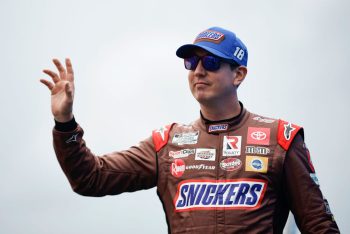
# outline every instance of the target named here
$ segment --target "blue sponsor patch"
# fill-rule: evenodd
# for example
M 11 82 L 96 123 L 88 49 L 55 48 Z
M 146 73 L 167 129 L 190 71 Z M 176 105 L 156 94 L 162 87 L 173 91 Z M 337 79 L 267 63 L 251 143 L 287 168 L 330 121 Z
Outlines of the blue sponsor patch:
M 178 212 L 193 210 L 204 210 L 221 208 L 228 209 L 254 209 L 259 207 L 263 199 L 267 184 L 266 180 L 250 179 L 242 178 L 238 180 L 227 180 L 223 181 L 209 180 L 185 180 L 178 185 L 177 192 L 174 200 L 175 210 Z
M 215 132 L 226 131 L 228 128 L 228 124 L 217 124 L 213 125 L 209 125 L 208 130 L 208 132 Z
M 251 164 L 253 168 L 257 169 L 258 170 L 262 169 L 263 164 L 261 160 L 259 159 L 255 159 L 251 162 L 253 163 Z

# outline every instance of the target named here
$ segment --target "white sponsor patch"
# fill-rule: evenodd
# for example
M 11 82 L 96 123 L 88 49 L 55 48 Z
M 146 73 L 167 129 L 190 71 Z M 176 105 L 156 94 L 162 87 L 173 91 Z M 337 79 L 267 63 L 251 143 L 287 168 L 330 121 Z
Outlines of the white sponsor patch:
M 169 152 L 169 156 L 173 158 L 181 158 L 188 157 L 190 155 L 195 153 L 195 149 L 183 149 L 179 151 L 171 151 Z
M 188 170 L 215 170 L 215 166 L 211 166 L 203 164 L 199 164 L 195 165 L 186 165 L 185 169 Z
M 242 137 L 240 136 L 224 136 L 223 145 L 223 156 L 237 156 L 241 155 L 241 141 Z
M 196 160 L 200 160 L 211 161 L 215 161 L 216 155 L 216 150 L 214 149 L 198 148 L 197 150 L 196 148 L 195 159 Z
M 246 150 L 245 153 L 248 154 L 257 154 L 266 155 L 270 153 L 271 151 L 270 149 L 266 147 L 252 146 L 246 146 Z
M 272 123 L 276 121 L 273 119 L 269 119 L 263 118 L 259 116 L 257 116 L 252 119 L 255 120 L 259 122 L 268 123 Z
M 199 131 L 195 132 L 191 132 L 179 133 L 175 133 L 172 140 L 172 143 L 179 145 L 190 144 L 197 144 L 198 139 L 199 135 Z

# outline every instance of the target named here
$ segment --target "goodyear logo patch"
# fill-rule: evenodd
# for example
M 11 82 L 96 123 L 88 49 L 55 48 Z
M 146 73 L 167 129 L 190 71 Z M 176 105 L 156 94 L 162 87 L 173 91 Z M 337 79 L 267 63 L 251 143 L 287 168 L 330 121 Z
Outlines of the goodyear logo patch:
M 210 180 L 185 180 L 178 185 L 177 192 L 174 201 L 175 210 L 178 212 L 193 210 L 205 210 L 221 208 L 228 209 L 255 209 L 259 207 L 263 199 L 267 184 L 266 180 L 240 178 L 239 180 L 226 180 L 222 181 Z
M 266 173 L 268 169 L 268 158 L 266 157 L 250 156 L 246 156 L 246 166 L 245 170 L 247 171 L 251 171 L 256 172 Z
M 194 42 L 195 43 L 201 41 L 207 41 L 217 43 L 221 42 L 224 38 L 224 34 L 220 32 L 211 30 L 208 30 L 201 32 L 196 38 Z

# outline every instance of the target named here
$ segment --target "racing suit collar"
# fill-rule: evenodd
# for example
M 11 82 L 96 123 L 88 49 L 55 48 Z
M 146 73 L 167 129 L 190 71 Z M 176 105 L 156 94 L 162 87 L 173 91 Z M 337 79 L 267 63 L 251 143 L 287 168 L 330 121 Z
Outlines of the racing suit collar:
M 212 134 L 218 134 L 222 132 L 227 132 L 236 129 L 243 124 L 248 117 L 249 113 L 244 107 L 242 103 L 240 101 L 241 110 L 239 114 L 239 115 L 229 119 L 214 121 L 206 119 L 200 111 L 201 118 L 200 119 L 201 125 L 205 127 L 207 133 Z

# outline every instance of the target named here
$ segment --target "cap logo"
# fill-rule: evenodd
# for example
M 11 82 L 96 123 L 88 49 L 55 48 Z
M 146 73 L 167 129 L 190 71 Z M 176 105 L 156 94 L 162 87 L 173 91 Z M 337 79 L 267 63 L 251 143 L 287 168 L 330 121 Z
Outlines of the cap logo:
M 234 53 L 234 56 L 240 60 L 242 60 L 245 54 L 244 50 L 239 47 L 236 47 L 236 49 Z
M 195 43 L 196 43 L 200 41 L 206 41 L 210 42 L 219 43 L 224 39 L 224 34 L 220 32 L 211 30 L 208 30 L 201 32 L 196 38 L 194 42 Z

